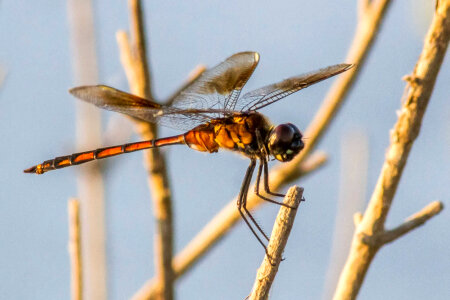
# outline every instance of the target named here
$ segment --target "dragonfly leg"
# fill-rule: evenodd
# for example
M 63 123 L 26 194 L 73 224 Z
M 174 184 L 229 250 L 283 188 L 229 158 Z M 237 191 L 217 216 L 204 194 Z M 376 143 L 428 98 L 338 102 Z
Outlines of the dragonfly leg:
M 260 149 L 261 149 L 260 164 L 258 171 L 257 179 L 255 189 L 255 193 L 261 198 L 267 201 L 282 205 L 280 202 L 268 199 L 269 198 L 264 197 L 259 194 L 259 185 L 262 169 L 264 166 L 264 189 L 266 193 L 273 196 L 283 197 L 286 195 L 282 194 L 276 193 L 270 191 L 269 185 L 268 172 L 268 167 L 267 163 L 268 151 L 265 144 L 264 143 L 259 130 L 256 130 L 256 132 L 257 142 Z
M 260 194 L 259 190 L 262 172 L 263 170 L 263 159 L 260 159 L 260 162 L 256 179 L 255 188 L 255 190 L 254 191 L 257 196 L 262 199 L 269 202 L 280 205 L 283 205 L 283 203 L 266 197 Z M 267 193 L 267 190 L 266 191 Z
M 262 245 L 267 255 L 268 251 L 266 246 L 256 231 L 250 223 L 246 216 L 246 213 L 252 222 L 260 233 L 264 236 L 265 239 L 269 240 L 269 239 L 262 229 L 257 223 L 246 207 L 247 195 L 252 176 L 256 163 L 256 159 L 251 159 L 251 162 L 248 168 L 244 178 L 238 198 L 237 204 L 239 213 L 253 234 L 257 239 L 260 244 Z
M 281 197 L 285 197 L 285 195 L 280 193 L 275 193 L 271 191 L 270 190 L 269 183 L 269 179 L 268 164 L 266 159 L 263 159 L 264 171 L 264 186 L 266 193 L 270 194 L 271 195 Z
M 295 209 L 297 207 L 293 207 L 283 203 L 284 202 L 277 201 L 264 196 L 259 193 L 259 191 L 260 179 L 263 167 L 267 164 L 265 158 L 261 158 L 260 160 L 260 164 L 258 170 L 255 187 L 255 194 L 260 198 L 271 203 L 272 203 L 290 208 Z M 271 193 L 268 189 L 268 177 L 266 173 L 266 169 L 264 169 L 264 180 L 265 192 L 272 195 L 275 193 Z M 275 195 L 279 195 L 283 196 L 285 195 L 277 194 Z

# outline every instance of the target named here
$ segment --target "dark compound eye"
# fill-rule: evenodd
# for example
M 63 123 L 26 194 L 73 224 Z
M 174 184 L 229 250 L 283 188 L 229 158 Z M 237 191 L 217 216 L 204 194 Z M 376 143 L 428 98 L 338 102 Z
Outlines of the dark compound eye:
M 294 125 L 290 123 L 279 125 L 272 130 L 269 137 L 268 145 L 271 156 L 272 154 L 277 160 L 285 162 L 291 160 L 304 148 L 304 144 L 302 141 L 302 135 L 298 128 Z

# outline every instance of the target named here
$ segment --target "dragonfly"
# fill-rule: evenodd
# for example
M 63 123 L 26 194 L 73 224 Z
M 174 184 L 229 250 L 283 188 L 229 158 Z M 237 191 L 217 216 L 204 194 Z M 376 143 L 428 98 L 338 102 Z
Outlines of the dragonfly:
M 141 150 L 172 145 L 185 145 L 197 151 L 214 153 L 221 149 L 234 151 L 249 158 L 250 162 L 244 177 L 237 200 L 238 211 L 250 230 L 267 252 L 263 239 L 270 240 L 247 208 L 248 191 L 256 165 L 259 161 L 258 171 L 256 177 L 255 194 L 263 200 L 284 206 L 288 205 L 269 197 L 283 197 L 284 195 L 270 191 L 269 183 L 268 160 L 273 159 L 283 162 L 291 161 L 304 147 L 303 136 L 300 130 L 292 123 L 287 123 L 276 126 L 271 123 L 267 117 L 257 110 L 274 103 L 297 91 L 351 69 L 352 64 L 337 64 L 284 80 L 246 93 L 240 97 L 241 91 L 257 66 L 259 59 L 258 52 L 249 52 L 236 53 L 216 66 L 206 71 L 176 97 L 170 105 L 165 105 L 103 85 L 83 86 L 73 88 L 68 91 L 77 98 L 104 109 L 121 113 L 145 121 L 185 131 L 178 135 L 108 147 L 54 158 L 24 170 L 25 173 L 43 174 L 49 171 L 77 165 L 96 160 Z M 262 173 L 265 195 L 259 192 Z

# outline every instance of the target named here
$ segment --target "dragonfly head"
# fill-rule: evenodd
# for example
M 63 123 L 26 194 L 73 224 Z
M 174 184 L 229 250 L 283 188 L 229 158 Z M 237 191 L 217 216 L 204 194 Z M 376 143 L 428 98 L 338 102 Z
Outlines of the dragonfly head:
M 268 146 L 271 155 L 273 155 L 278 161 L 286 162 L 291 160 L 304 148 L 304 144 L 302 140 L 302 135 L 299 129 L 294 125 L 289 123 L 279 125 L 272 129 L 269 135 Z

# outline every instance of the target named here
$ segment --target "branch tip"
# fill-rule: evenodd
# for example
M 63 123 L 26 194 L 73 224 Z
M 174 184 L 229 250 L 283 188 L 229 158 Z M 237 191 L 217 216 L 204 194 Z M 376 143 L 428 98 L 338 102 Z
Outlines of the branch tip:
M 444 207 L 443 203 L 439 201 L 434 201 L 415 214 L 407 218 L 405 222 L 393 229 L 385 231 L 381 236 L 380 241 L 383 244 L 389 243 L 394 241 L 409 232 L 424 224 L 429 220 L 440 213 Z
M 293 209 L 283 206 L 281 206 L 273 228 L 270 240 L 267 249 L 268 252 L 258 270 L 252 291 L 249 297 L 250 300 L 263 299 L 267 299 L 270 288 L 275 278 L 280 263 L 282 259 L 282 255 L 295 219 L 298 209 Z M 298 207 L 303 197 L 303 188 L 293 186 L 288 191 L 284 199 L 283 203 L 292 207 Z
M 428 31 L 421 54 L 415 66 L 413 73 L 405 78 L 408 87 L 406 96 L 402 102 L 401 112 L 396 123 L 391 131 L 391 140 L 382 169 L 361 223 L 355 233 L 350 251 L 347 260 L 343 269 L 333 299 L 356 299 L 373 258 L 380 247 L 392 241 L 423 224 L 442 210 L 444 206 L 439 202 L 433 202 L 418 213 L 410 217 L 403 224 L 392 230 L 385 231 L 384 225 L 412 146 L 418 136 L 425 111 L 430 99 L 450 38 L 450 0 L 442 0 L 438 2 L 438 6 Z M 386 0 L 372 1 L 373 11 L 385 11 L 380 5 L 391 2 Z

